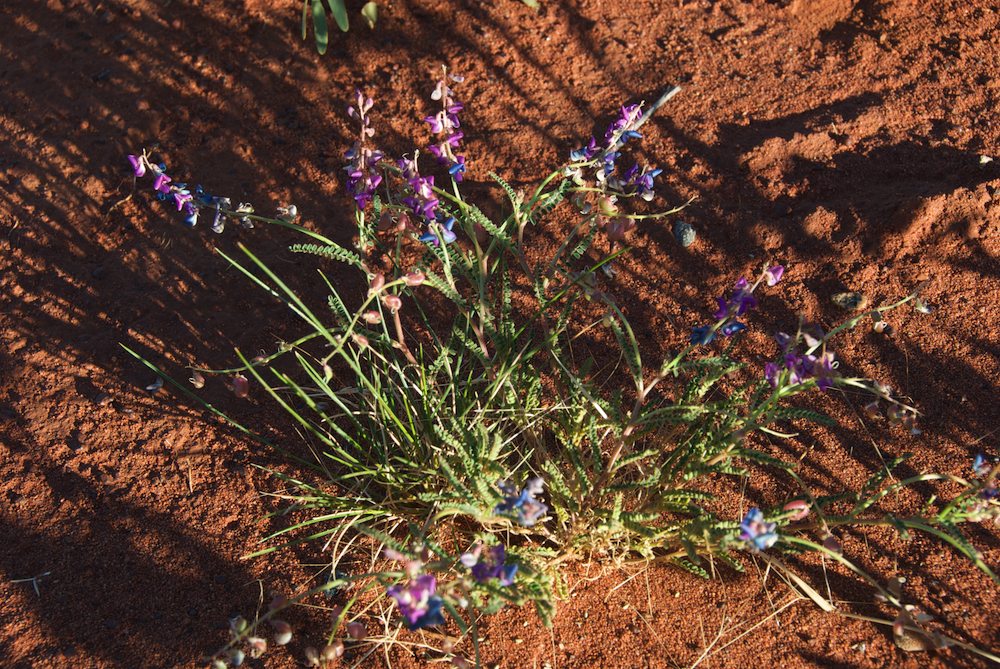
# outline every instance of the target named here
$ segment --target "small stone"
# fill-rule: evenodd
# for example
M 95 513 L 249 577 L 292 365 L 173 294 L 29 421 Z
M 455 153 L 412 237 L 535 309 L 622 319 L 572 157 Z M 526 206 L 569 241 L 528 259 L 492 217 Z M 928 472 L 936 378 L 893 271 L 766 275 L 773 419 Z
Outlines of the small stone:
M 677 220 L 673 226 L 673 233 L 676 240 L 684 247 L 690 247 L 696 240 L 697 234 L 693 226 L 681 220 Z
M 830 300 L 837 306 L 845 310 L 852 311 L 863 309 L 868 303 L 867 299 L 861 292 L 848 291 L 834 294 Z

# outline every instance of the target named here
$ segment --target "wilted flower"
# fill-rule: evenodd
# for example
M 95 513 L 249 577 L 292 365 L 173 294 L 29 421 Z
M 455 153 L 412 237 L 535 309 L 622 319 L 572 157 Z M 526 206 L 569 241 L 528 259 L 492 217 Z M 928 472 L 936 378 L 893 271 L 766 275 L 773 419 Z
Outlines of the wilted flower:
M 443 599 L 436 594 L 436 578 L 428 573 L 409 580 L 405 585 L 396 585 L 388 588 L 387 594 L 396 600 L 401 614 L 406 622 L 408 629 L 414 630 L 445 623 L 442 613 Z
M 533 526 L 548 510 L 548 506 L 537 500 L 536 496 L 541 494 L 545 483 L 540 476 L 529 480 L 524 489 L 519 492 L 505 480 L 497 483 L 505 499 L 493 509 L 495 514 L 511 517 L 519 524 L 528 527 Z
M 776 531 L 777 524 L 773 522 L 766 522 L 762 512 L 754 506 L 747 513 L 740 525 L 741 532 L 740 539 L 748 543 L 750 548 L 755 551 L 762 551 L 768 549 L 776 543 L 778 538 Z

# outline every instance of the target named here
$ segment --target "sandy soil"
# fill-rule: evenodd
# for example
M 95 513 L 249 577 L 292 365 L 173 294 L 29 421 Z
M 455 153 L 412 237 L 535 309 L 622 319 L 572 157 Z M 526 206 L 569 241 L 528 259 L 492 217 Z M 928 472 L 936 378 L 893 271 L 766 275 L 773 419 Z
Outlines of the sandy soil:
M 312 577 L 317 557 L 300 550 L 269 560 L 239 560 L 277 521 L 263 520 L 275 503 L 259 495 L 278 486 L 254 466 L 281 462 L 172 392 L 146 393 L 152 378 L 119 347 L 123 343 L 175 371 L 191 364 L 226 366 L 236 345 L 247 352 L 271 347 L 289 328 L 282 308 L 245 285 L 211 250 L 243 241 L 291 272 L 296 261 L 281 250 L 288 239 L 274 230 L 192 232 L 146 197 L 117 204 L 132 188 L 124 155 L 155 144 L 178 173 L 264 209 L 295 201 L 307 223 L 347 243 L 351 213 L 338 170 L 351 133 L 342 107 L 356 85 L 376 96 L 379 139 L 394 154 L 426 141 L 421 122 L 433 76 L 443 62 L 462 74 L 472 188 L 493 169 L 519 184 L 539 177 L 609 119 L 621 102 L 653 99 L 670 83 L 685 90 L 646 127 L 645 159 L 666 169 L 664 195 L 670 203 L 699 198 L 682 216 L 699 231 L 695 245 L 683 250 L 663 223 L 642 226 L 614 287 L 651 357 L 671 347 L 711 309 L 711 297 L 769 256 L 790 267 L 781 291 L 768 295 L 746 345 L 751 357 L 770 353 L 763 334 L 794 322 L 799 312 L 828 325 L 844 316 L 829 297 L 850 288 L 875 302 L 900 297 L 925 280 L 933 315 L 894 314 L 892 337 L 859 330 L 846 337 L 837 353 L 855 370 L 887 381 L 924 411 L 919 437 L 861 417 L 858 398 L 819 398 L 842 426 L 769 447 L 809 459 L 811 481 L 825 490 L 858 486 L 882 459 L 912 451 L 903 474 L 929 469 L 964 475 L 974 452 L 1000 453 L 1000 334 L 1000 126 L 998 122 L 1000 11 L 992 0 L 917 2 L 905 0 L 632 0 L 544 0 L 538 13 L 513 0 L 398 0 L 384 4 L 376 32 L 358 25 L 321 57 L 298 39 L 298 0 L 6 0 L 0 8 L 0 594 L 0 665 L 7 667 L 189 667 L 224 640 L 227 617 L 254 611 L 261 591 L 288 590 Z M 897 649 L 885 629 L 823 613 L 751 566 L 746 576 L 710 582 L 659 567 L 625 574 L 580 566 L 552 631 L 521 612 L 504 613 L 486 629 L 489 667 L 983 666 L 967 653 L 909 654 Z M 935 540 L 844 532 L 845 551 L 882 578 L 905 575 L 908 595 L 963 641 L 994 648 L 1000 635 L 997 588 Z M 288 422 L 257 396 L 241 402 L 215 386 L 207 398 L 284 443 L 294 443 Z M 295 667 L 308 633 L 260 666 Z M 870 602 L 871 593 L 831 573 L 836 597 Z M 975 530 L 989 564 L 1000 564 L 997 534 Z M 416 663 L 400 650 L 393 665 Z

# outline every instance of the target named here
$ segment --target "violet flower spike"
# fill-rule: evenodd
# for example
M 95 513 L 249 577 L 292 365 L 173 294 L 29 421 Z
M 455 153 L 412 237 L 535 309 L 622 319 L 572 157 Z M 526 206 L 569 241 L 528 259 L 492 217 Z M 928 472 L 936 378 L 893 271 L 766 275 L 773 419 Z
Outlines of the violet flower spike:
M 441 108 L 437 113 L 424 117 L 424 121 L 429 124 L 432 134 L 439 138 L 439 142 L 429 145 L 428 150 L 437 157 L 439 162 L 448 166 L 449 175 L 457 182 L 461 182 L 466 169 L 465 164 L 465 157 L 456 155 L 454 150 L 459 148 L 460 142 L 464 135 L 462 131 L 458 129 L 461 124 L 458 114 L 465 106 L 452 98 L 453 92 L 448 86 L 444 76 L 438 83 L 431 95 L 432 100 L 441 101 Z M 453 80 L 461 80 L 453 76 Z
M 359 121 L 359 135 L 352 147 L 345 153 L 348 163 L 344 168 L 348 175 L 347 188 L 354 200 L 359 211 L 364 210 L 372 199 L 377 188 L 383 179 L 376 166 L 383 158 L 382 152 L 366 146 L 367 140 L 375 135 L 368 114 L 375 102 L 369 97 L 365 97 L 360 91 L 356 91 L 354 105 L 348 107 L 348 116 Z
M 753 507 L 748 512 L 740 524 L 741 532 L 739 538 L 747 543 L 749 548 L 755 552 L 766 550 L 777 542 L 779 536 L 776 532 L 777 524 L 773 522 L 766 522 L 762 513 L 757 507 Z

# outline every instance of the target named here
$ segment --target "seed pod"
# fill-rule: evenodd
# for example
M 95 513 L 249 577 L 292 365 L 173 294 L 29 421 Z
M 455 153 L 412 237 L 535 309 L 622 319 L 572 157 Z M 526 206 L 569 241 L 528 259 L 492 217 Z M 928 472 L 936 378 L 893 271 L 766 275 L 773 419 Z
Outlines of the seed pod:
M 259 658 L 267 651 L 267 640 L 261 637 L 254 636 L 252 637 L 248 637 L 246 641 L 252 658 Z
M 310 667 L 316 667 L 320 665 L 320 657 L 319 653 L 315 647 L 309 646 L 304 649 L 306 665 Z
M 403 277 L 406 285 L 412 287 L 420 286 L 425 280 L 425 275 L 419 271 L 413 271 L 408 273 Z
M 397 311 L 402 308 L 402 300 L 398 296 L 389 294 L 391 295 L 385 295 L 382 300 L 386 307 L 390 309 L 393 313 Z
M 203 388 L 205 384 L 205 377 L 199 372 L 193 369 L 191 376 L 189 380 L 193 387 L 197 389 Z
M 241 635 L 248 627 L 248 622 L 241 616 L 237 616 L 229 620 L 229 626 L 234 635 Z
M 598 209 L 600 214 L 609 217 L 615 216 L 619 211 L 616 205 L 616 198 L 613 196 L 606 196 L 600 198 L 598 202 Z
M 371 295 L 379 293 L 385 285 L 385 278 L 383 273 L 379 272 L 372 277 L 369 286 L 369 294 Z
M 288 602 L 287 598 L 284 594 L 280 593 L 274 594 L 270 603 L 269 604 L 269 610 L 273 611 L 281 609 L 287 606 Z
M 835 536 L 834 537 L 832 534 L 827 536 L 824 540 L 822 544 L 824 548 L 831 552 L 838 554 L 842 554 L 842 549 L 841 545 Z
M 362 335 L 353 332 L 352 336 L 352 340 L 361 348 L 365 348 L 369 346 L 369 342 L 368 338 Z
M 233 667 L 240 667 L 243 663 L 245 659 L 245 654 L 242 650 L 238 649 L 234 649 L 229 653 L 230 662 Z
M 344 652 L 344 643 L 340 640 L 336 640 L 325 646 L 321 652 L 321 659 L 325 662 L 331 662 L 336 660 L 343 656 Z
M 231 378 L 231 387 L 234 394 L 239 398 L 246 398 L 249 393 L 249 382 L 247 378 L 239 373 Z
M 280 620 L 272 620 L 271 625 L 274 630 L 274 641 L 276 645 L 282 646 L 288 644 L 291 640 L 293 635 L 291 627 L 287 622 Z
M 378 312 L 373 310 L 369 310 L 362 314 L 362 318 L 366 323 L 374 325 L 380 323 L 382 320 L 381 316 Z
M 352 639 L 361 640 L 365 638 L 367 634 L 366 626 L 359 622 L 355 621 L 348 624 L 346 629 L 348 634 Z

